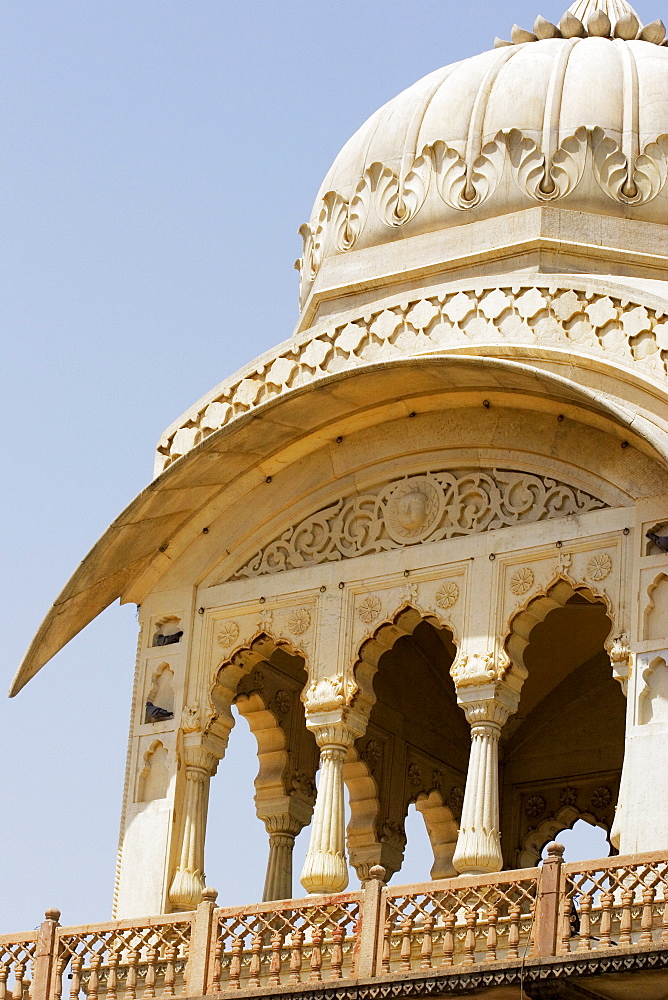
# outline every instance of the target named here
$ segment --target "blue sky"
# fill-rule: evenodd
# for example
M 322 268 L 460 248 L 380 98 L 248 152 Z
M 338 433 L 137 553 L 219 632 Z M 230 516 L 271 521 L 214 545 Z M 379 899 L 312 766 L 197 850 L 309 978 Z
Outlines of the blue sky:
M 2 405 L 2 665 L 5 689 L 48 606 L 98 535 L 150 478 L 155 442 L 166 425 L 222 378 L 290 333 L 297 316 L 298 225 L 307 219 L 320 181 L 342 144 L 377 107 L 430 70 L 490 47 L 496 34 L 507 38 L 514 20 L 529 28 L 537 13 L 558 21 L 563 3 L 396 0 L 4 0 L 0 5 L 0 61 L 5 98 L 0 118 Z M 71 643 L 14 701 L 0 701 L 3 813 L 0 858 L 0 932 L 35 926 L 47 906 L 58 905 L 65 923 L 106 919 L 109 915 L 123 779 L 136 630 L 134 607 L 114 606 Z M 267 837 L 253 815 L 254 748 L 242 723 L 234 731 L 229 754 L 214 783 L 207 866 L 223 903 L 254 902 L 261 890 Z M 647 0 L 638 11 L 646 22 L 661 15 L 662 4 Z M 405 879 L 424 877 L 418 860 Z

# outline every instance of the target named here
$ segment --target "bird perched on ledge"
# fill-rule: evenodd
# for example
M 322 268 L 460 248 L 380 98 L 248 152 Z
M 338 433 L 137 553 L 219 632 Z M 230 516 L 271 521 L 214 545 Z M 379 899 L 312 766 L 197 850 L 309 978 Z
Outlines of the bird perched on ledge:
M 152 702 L 147 701 L 145 706 L 147 719 L 153 722 L 163 721 L 167 719 L 173 718 L 173 712 L 156 706 Z
M 647 532 L 646 537 L 656 545 L 660 549 L 664 552 L 668 552 L 668 536 L 660 536 L 652 532 Z

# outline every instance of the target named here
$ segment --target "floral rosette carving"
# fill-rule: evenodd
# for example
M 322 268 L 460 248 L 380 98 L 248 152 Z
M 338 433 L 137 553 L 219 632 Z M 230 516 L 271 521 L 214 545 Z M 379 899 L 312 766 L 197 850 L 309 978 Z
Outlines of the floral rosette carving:
M 228 621 L 221 624 L 218 629 L 217 638 L 218 644 L 225 649 L 229 648 L 238 638 L 240 633 L 240 629 L 238 623 L 234 621 Z
M 591 798 L 591 805 L 593 809 L 600 812 L 606 809 L 610 804 L 612 800 L 612 792 L 607 786 L 600 786 L 593 791 Z
M 436 593 L 435 600 L 437 606 L 445 610 L 453 606 L 457 601 L 459 597 L 459 585 L 454 581 L 447 581 L 439 587 Z
M 513 594 L 517 596 L 523 596 L 533 587 L 534 581 L 534 575 L 532 570 L 528 567 L 523 567 L 516 570 L 511 577 L 510 582 L 510 589 Z
M 358 605 L 358 615 L 362 622 L 369 624 L 376 620 L 379 616 L 382 609 L 381 600 L 374 595 L 369 595 Z
M 311 616 L 308 610 L 304 608 L 300 608 L 292 611 L 288 620 L 288 627 L 291 633 L 296 636 L 303 635 L 309 628 L 311 624 Z
M 587 574 L 590 579 L 599 582 L 606 578 L 611 572 L 613 564 L 611 556 L 605 552 L 600 552 L 592 556 L 587 563 Z
M 526 800 L 524 808 L 525 815 L 532 820 L 537 820 L 545 813 L 546 807 L 546 801 L 541 795 L 532 795 Z

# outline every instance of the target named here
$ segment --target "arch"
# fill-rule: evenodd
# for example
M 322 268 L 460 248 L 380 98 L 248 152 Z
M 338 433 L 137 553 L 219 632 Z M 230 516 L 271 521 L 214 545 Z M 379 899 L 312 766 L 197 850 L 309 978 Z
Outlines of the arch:
M 604 830 L 609 842 L 610 830 L 591 813 L 581 811 L 574 805 L 564 805 L 554 815 L 544 819 L 536 829 L 529 832 L 524 839 L 519 856 L 519 867 L 524 868 L 536 867 L 540 861 L 544 847 L 551 841 L 555 840 L 561 832 L 567 829 L 571 830 L 577 821 L 582 820 L 590 825 Z
M 424 613 L 408 602 L 404 602 L 390 617 L 376 626 L 372 633 L 359 642 L 354 674 L 358 687 L 356 703 L 369 718 L 366 734 L 357 741 L 344 766 L 344 779 L 349 790 L 350 818 L 348 826 L 349 859 L 363 882 L 368 876 L 368 869 L 377 863 L 385 867 L 388 880 L 401 867 L 405 845 L 404 823 L 410 802 L 423 814 L 434 853 L 434 878 L 455 874 L 451 865 L 458 829 L 453 812 L 444 799 L 452 790 L 441 786 L 462 784 L 460 772 L 454 778 L 438 758 L 406 742 L 407 737 L 375 722 L 377 700 L 374 684 L 383 657 L 393 652 L 397 656 L 411 654 L 419 661 L 431 660 L 427 668 L 432 670 L 440 655 L 444 660 L 443 681 L 452 687 L 451 703 L 454 711 L 461 714 L 466 733 L 466 756 L 470 741 L 464 715 L 457 706 L 450 668 L 456 654 L 453 626 L 434 613 Z M 420 646 L 427 641 L 433 644 L 434 657 L 430 658 Z
M 303 704 L 300 697 L 307 681 L 305 654 L 287 640 L 277 640 L 267 632 L 261 632 L 244 646 L 236 649 L 218 669 L 210 695 L 211 710 L 208 728 L 213 732 L 229 733 L 235 722 L 231 709 L 233 704 L 248 724 L 257 744 L 258 770 L 255 780 L 255 800 L 257 817 L 267 824 L 281 817 L 287 822 L 288 817 L 296 832 L 310 821 L 315 800 L 315 777 L 318 761 L 316 741 L 305 725 Z
M 605 595 L 592 590 L 589 585 L 577 582 L 565 576 L 560 576 L 543 591 L 537 595 L 533 595 L 522 608 L 515 612 L 510 623 L 510 628 L 503 645 L 511 661 L 526 676 L 526 668 L 524 657 L 531 633 L 535 626 L 545 621 L 550 612 L 563 607 L 577 595 L 583 598 L 591 604 L 604 604 L 610 623 L 610 628 L 614 628 L 615 618 L 609 598 Z
M 151 645 L 154 647 L 158 646 L 169 645 L 180 642 L 183 632 L 181 628 L 181 620 L 179 616 L 175 615 L 165 615 L 155 622 Z
M 668 575 L 661 571 L 653 579 L 647 589 L 648 602 L 644 610 L 643 620 L 644 624 L 643 631 L 643 637 L 646 641 L 653 640 L 668 640 Z
M 451 809 L 444 804 L 441 791 L 435 788 L 429 794 L 421 793 L 415 801 L 416 808 L 423 816 L 434 855 L 434 860 L 430 873 L 432 879 L 456 877 L 458 873 L 454 867 L 452 861 L 456 845 L 459 828 Z
M 353 669 L 353 674 L 359 690 L 355 698 L 357 705 L 364 705 L 365 711 L 370 711 L 376 701 L 373 686 L 373 679 L 377 671 L 381 656 L 395 645 L 398 639 L 412 635 L 417 627 L 424 621 L 430 623 L 438 630 L 448 631 L 456 648 L 457 640 L 454 627 L 450 621 L 433 612 L 423 613 L 407 601 L 389 618 L 377 625 L 371 635 L 362 639 L 358 646 L 357 656 Z

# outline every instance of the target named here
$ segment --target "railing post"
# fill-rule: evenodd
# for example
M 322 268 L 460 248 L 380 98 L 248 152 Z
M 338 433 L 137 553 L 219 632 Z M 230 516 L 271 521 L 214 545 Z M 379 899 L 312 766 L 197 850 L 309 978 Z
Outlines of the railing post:
M 186 995 L 190 997 L 204 996 L 207 989 L 213 919 L 213 914 L 216 906 L 217 890 L 207 887 L 202 890 L 202 900 L 197 907 L 193 917 L 186 972 Z
M 561 868 L 563 860 L 564 846 L 556 842 L 547 845 L 547 855 L 542 864 L 538 887 L 533 954 L 537 956 L 551 956 L 556 954 L 559 929 L 561 878 Z
M 383 866 L 375 865 L 369 871 L 369 878 L 364 885 L 362 905 L 362 922 L 357 961 L 356 976 L 363 978 L 374 977 L 377 973 L 379 943 L 382 939 L 382 926 L 385 918 L 382 910 L 384 882 L 386 870 Z
M 57 908 L 50 908 L 45 913 L 45 920 L 41 923 L 37 934 L 31 993 L 31 1000 L 49 1000 L 53 993 L 53 976 L 56 964 L 57 954 L 57 930 L 61 913 Z

